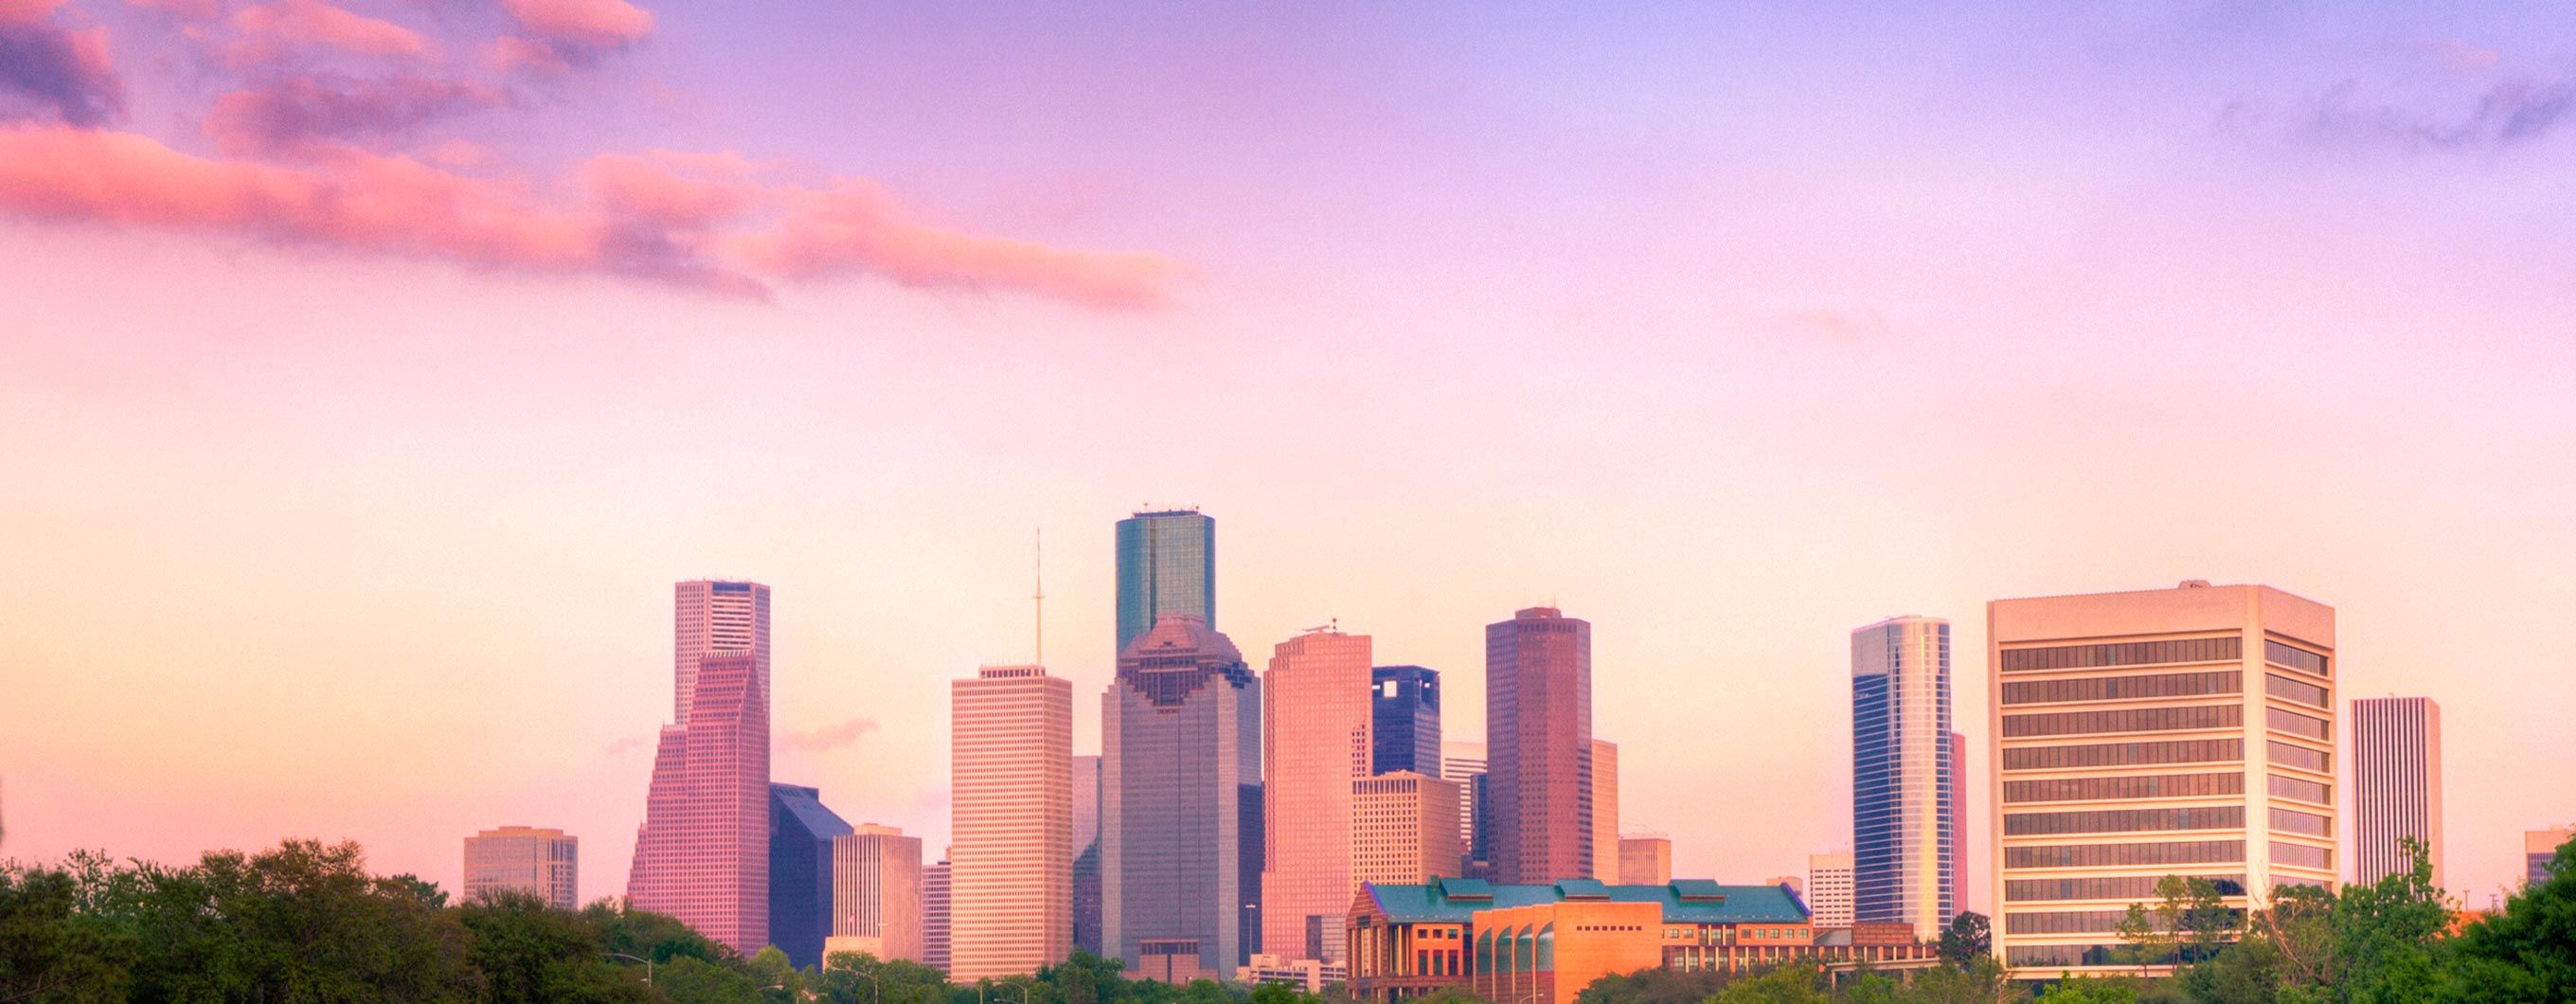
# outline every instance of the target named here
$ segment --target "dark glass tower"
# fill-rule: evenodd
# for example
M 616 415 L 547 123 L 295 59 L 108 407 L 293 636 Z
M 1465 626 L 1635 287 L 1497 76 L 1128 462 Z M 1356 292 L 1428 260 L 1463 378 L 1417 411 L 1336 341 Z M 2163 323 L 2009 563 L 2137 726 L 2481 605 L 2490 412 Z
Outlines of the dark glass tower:
M 1488 852 L 1493 882 L 1505 884 L 1542 884 L 1593 876 L 1591 680 L 1589 624 L 1549 606 L 1518 610 L 1512 619 L 1487 626 L 1487 792 L 1493 830 Z
M 1373 740 L 1371 774 L 1411 771 L 1434 777 L 1442 776 L 1439 672 L 1418 666 L 1382 666 L 1372 669 L 1372 720 Z
M 769 938 L 798 969 L 821 964 L 825 940 L 831 929 L 832 838 L 852 834 L 853 828 L 820 802 L 817 788 L 772 783 L 769 787 L 770 829 L 769 856 Z
M 1149 630 L 1162 615 L 1174 613 L 1194 615 L 1212 629 L 1214 625 L 1214 519 L 1192 510 L 1138 512 L 1116 524 L 1116 562 L 1117 648 L 1122 654 L 1134 639 Z
M 1910 924 L 1921 938 L 1934 938 L 1953 913 L 1955 805 L 1949 674 L 1949 624 L 1937 618 L 1900 616 L 1852 632 L 1854 919 L 1860 922 Z
M 1194 958 L 1199 974 L 1226 979 L 1259 948 L 1259 886 L 1262 862 L 1261 686 L 1232 642 L 1192 614 L 1166 614 L 1121 653 L 1115 680 L 1104 695 L 1099 865 L 1102 888 L 1101 947 L 1105 955 L 1131 961 L 1151 956 Z

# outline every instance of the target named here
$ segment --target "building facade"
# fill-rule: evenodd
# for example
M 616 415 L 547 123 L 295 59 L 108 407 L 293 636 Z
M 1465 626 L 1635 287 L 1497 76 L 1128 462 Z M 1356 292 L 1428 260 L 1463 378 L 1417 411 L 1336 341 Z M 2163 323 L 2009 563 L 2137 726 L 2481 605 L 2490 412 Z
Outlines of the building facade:
M 1950 757 L 1949 788 L 1951 801 L 1950 824 L 1950 866 L 1951 870 L 1949 915 L 1943 918 L 1945 924 L 1959 913 L 1970 911 L 1968 891 L 1972 888 L 1969 878 L 1968 854 L 1970 821 L 1974 814 L 1970 811 L 1967 793 L 1968 762 L 1967 741 L 1964 734 L 1955 731 L 1949 734 Z
M 1098 845 L 1100 793 L 1100 755 L 1090 754 L 1073 757 L 1074 795 L 1073 846 L 1076 852 L 1072 870 L 1072 897 L 1070 922 L 1074 950 L 1100 955 L 1101 894 Z
M 1457 784 L 1412 771 L 1400 771 L 1352 780 L 1351 871 L 1352 883 L 1418 884 L 1442 877 L 1455 877 L 1462 860 L 1459 844 Z
M 2534 885 L 2547 881 L 2551 878 L 2550 866 L 2558 849 L 2576 837 L 2576 829 L 2561 828 L 2526 831 L 2524 838 L 2526 869 L 2525 881 Z
M 770 816 L 768 921 L 769 943 L 780 948 L 797 969 L 820 964 L 833 921 L 832 893 L 835 887 L 833 841 L 852 832 L 851 827 L 821 802 L 817 788 L 772 783 L 769 787 Z
M 1162 616 L 1173 613 L 1194 615 L 1213 628 L 1215 620 L 1214 519 L 1192 510 L 1139 511 L 1115 526 L 1117 650 L 1122 652 Z
M 1265 867 L 1261 880 L 1262 952 L 1289 960 L 1339 961 L 1342 953 L 1342 924 L 1352 893 L 1352 781 L 1370 776 L 1373 757 L 1372 638 L 1319 627 L 1278 644 L 1262 680 Z
M 1538 884 L 1593 875 L 1593 840 L 1590 624 L 1551 607 L 1532 607 L 1487 627 L 1487 796 L 1491 802 L 1493 833 L 1487 850 L 1493 881 L 1502 884 Z
M 1103 695 L 1102 810 L 1101 832 L 1102 938 L 1105 955 L 1128 960 L 1132 972 L 1160 979 L 1193 972 L 1224 978 L 1259 950 L 1263 833 L 1261 686 L 1231 641 L 1193 614 L 1166 614 L 1121 653 L 1116 678 Z
M 2015 972 L 2131 972 L 2115 929 L 2129 904 L 2152 904 L 2155 882 L 2169 874 L 2208 880 L 2231 909 L 2258 909 L 2278 884 L 2333 886 L 2338 869 L 2334 719 L 2335 619 L 2332 608 L 2265 586 L 2212 586 L 2194 579 L 2174 589 L 1994 601 L 1988 605 L 1990 765 L 1995 944 Z
M 677 584 L 675 635 L 680 689 L 675 722 L 660 729 L 644 819 L 638 833 L 626 896 L 636 908 L 671 914 L 702 934 L 747 955 L 769 944 L 769 792 L 768 587 L 748 582 L 698 581 Z
M 952 970 L 952 863 L 944 858 L 923 869 L 923 963 L 946 973 Z
M 1443 740 L 1440 777 L 1458 784 L 1461 863 L 1458 877 L 1481 878 L 1489 873 L 1488 848 L 1492 838 L 1490 802 L 1487 796 L 1488 758 L 1485 743 L 1477 741 Z
M 832 920 L 825 955 L 840 951 L 862 952 L 884 960 L 925 961 L 923 844 L 919 838 L 904 835 L 900 828 L 862 823 L 832 842 Z
M 534 896 L 561 910 L 577 910 L 578 839 L 559 830 L 514 826 L 482 831 L 464 840 L 464 898 L 470 902 L 499 892 L 516 892 Z
M 1812 913 L 1812 924 L 1818 928 L 1850 928 L 1855 922 L 1855 854 L 1850 851 L 1809 855 L 1807 876 L 1804 888 L 1805 901 Z
M 1443 751 L 1440 704 L 1440 678 L 1438 672 L 1423 666 L 1376 666 L 1372 672 L 1372 732 L 1373 752 L 1370 773 L 1380 774 L 1405 771 L 1440 776 Z
M 1935 936 L 1952 914 L 1954 813 L 1949 623 L 1937 618 L 1906 616 L 1870 624 L 1851 632 L 1854 922 L 1909 924 L 1920 939 Z
M 1654 834 L 1631 834 L 1619 837 L 1617 857 L 1620 875 L 1615 885 L 1665 885 L 1671 882 L 1671 843 L 1668 837 Z
M 1620 841 L 1618 748 L 1615 743 L 1597 738 L 1592 741 L 1591 805 L 1592 835 L 1590 845 L 1593 864 L 1591 877 L 1606 884 L 1618 884 L 1620 863 L 1618 851 Z
M 2444 886 L 2440 707 L 2426 697 L 2382 697 L 2351 700 L 2349 718 L 2354 845 L 2352 849 L 2353 881 L 2367 885 L 2412 867 L 2404 842 L 2412 840 L 2425 845 L 2434 885 Z
M 1070 683 L 1039 666 L 983 666 L 973 678 L 952 681 L 952 842 L 950 846 L 950 975 L 961 982 L 1032 972 L 1065 959 L 1071 951 L 1073 785 Z

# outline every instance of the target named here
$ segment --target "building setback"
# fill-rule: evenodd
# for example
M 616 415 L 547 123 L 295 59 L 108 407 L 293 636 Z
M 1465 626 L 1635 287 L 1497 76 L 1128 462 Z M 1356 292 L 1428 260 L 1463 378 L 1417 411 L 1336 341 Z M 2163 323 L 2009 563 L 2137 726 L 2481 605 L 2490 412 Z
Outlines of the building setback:
M 464 840 L 464 898 L 470 902 L 499 892 L 516 892 L 534 896 L 559 910 L 577 910 L 578 840 L 560 830 L 514 826 L 482 831 Z
M 1952 914 L 1953 780 L 1949 623 L 1937 618 L 1909 616 L 1887 619 L 1851 632 L 1854 922 L 1910 924 L 1918 939 L 1934 938 Z
M 853 832 L 847 823 L 820 802 L 817 788 L 772 783 L 770 791 L 769 942 L 783 951 L 796 969 L 819 965 L 832 924 L 833 840 Z
M 1354 887 L 1351 875 L 1352 781 L 1369 776 L 1373 758 L 1371 637 L 1314 628 L 1277 645 L 1262 680 L 1265 866 L 1261 880 L 1262 952 L 1287 960 L 1338 961 L 1342 955 L 1341 927 Z
M 2331 608 L 2264 585 L 2211 586 L 2195 579 L 2172 589 L 1992 601 L 1988 606 L 1990 765 L 1995 943 L 2008 968 L 2020 973 L 2137 972 L 2115 928 L 2130 904 L 2153 906 L 2155 884 L 2165 874 L 2208 880 L 2231 909 L 2260 909 L 2277 885 L 2333 886 L 2338 872 L 2334 718 L 2335 616 Z
M 1193 510 L 1140 511 L 1115 525 L 1117 650 L 1122 652 L 1167 613 L 1193 614 L 1213 628 L 1215 621 L 1215 520 Z
M 2410 839 L 2425 845 L 2434 886 L 2444 886 L 2440 707 L 2426 697 L 2358 698 L 2350 702 L 2352 808 L 2355 843 L 2353 850 L 2354 882 L 2367 885 L 2408 870 L 2412 863 L 2403 843 Z
M 1458 842 L 1456 783 L 1410 771 L 1400 771 L 1352 780 L 1351 869 L 1353 883 L 1417 884 L 1441 877 L 1454 877 L 1462 860 Z
M 866 953 L 882 960 L 925 961 L 923 844 L 919 838 L 907 836 L 898 828 L 863 823 L 832 841 L 832 925 L 826 943 L 826 956 L 843 951 Z
M 748 955 L 768 944 L 769 790 L 768 587 L 750 582 L 695 581 L 676 584 L 676 642 L 681 690 L 675 723 L 662 727 L 626 895 L 635 908 L 670 914 L 712 940 Z
M 1437 671 L 1422 666 L 1376 666 L 1372 672 L 1372 775 L 1408 771 L 1439 777 L 1443 750 L 1440 710 L 1440 679 Z
M 1440 776 L 1457 784 L 1460 801 L 1459 821 L 1461 860 L 1458 877 L 1483 878 L 1489 873 L 1489 847 L 1492 837 L 1490 800 L 1487 796 L 1488 766 L 1487 748 L 1483 742 L 1443 740 Z
M 1487 796 L 1491 802 L 1493 833 L 1488 850 L 1493 882 L 1535 884 L 1591 876 L 1593 838 L 1590 625 L 1549 606 L 1518 610 L 1512 619 L 1487 626 Z
M 950 848 L 951 976 L 961 982 L 1028 973 L 1063 960 L 1071 952 L 1072 850 L 1071 684 L 1037 666 L 987 666 L 973 678 L 952 681 L 952 842 Z
M 1127 960 L 1130 973 L 1169 981 L 1227 977 L 1259 950 L 1262 856 L 1261 686 L 1231 641 L 1193 614 L 1166 614 L 1121 653 L 1116 678 L 1103 695 L 1101 864 L 1103 948 L 1110 957 Z

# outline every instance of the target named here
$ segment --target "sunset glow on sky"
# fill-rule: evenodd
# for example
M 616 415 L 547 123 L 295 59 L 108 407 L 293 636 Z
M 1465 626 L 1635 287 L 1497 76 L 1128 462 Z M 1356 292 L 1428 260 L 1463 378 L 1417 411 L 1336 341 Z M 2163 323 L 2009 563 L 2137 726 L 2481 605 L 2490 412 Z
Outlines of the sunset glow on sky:
M 2449 880 L 2472 907 L 2522 872 L 2520 831 L 2576 821 L 2576 656 L 2561 637 L 2576 605 L 2576 8 L 2563 3 L 2023 5 L 980 4 L 646 3 L 617 0 L 0 0 L 0 751 L 8 857 L 52 858 L 79 847 L 170 861 L 297 836 L 361 840 L 376 866 L 458 885 L 460 837 L 510 823 L 578 834 L 584 899 L 619 893 L 671 684 L 671 582 L 726 575 L 774 587 L 776 780 L 816 786 L 843 817 L 945 837 L 948 680 L 1032 655 L 1032 533 L 1045 531 L 1046 662 L 1074 680 L 1077 752 L 1098 751 L 1097 696 L 1112 674 L 1111 523 L 1143 505 L 1197 505 L 1218 520 L 1218 624 L 1250 658 L 1328 618 L 1375 639 L 1376 660 L 1442 669 L 1451 738 L 1482 738 L 1482 625 L 1549 601 L 1593 623 L 1595 734 L 1619 743 L 1623 825 L 1672 835 L 1675 874 L 1754 883 L 1850 842 L 1848 631 L 1894 613 L 1951 618 L 1960 720 L 1982 773 L 1987 599 L 2215 582 L 2267 583 L 2337 608 L 2342 698 L 2420 693 L 2443 705 Z M 1972 907 L 1994 872 L 1973 833 Z

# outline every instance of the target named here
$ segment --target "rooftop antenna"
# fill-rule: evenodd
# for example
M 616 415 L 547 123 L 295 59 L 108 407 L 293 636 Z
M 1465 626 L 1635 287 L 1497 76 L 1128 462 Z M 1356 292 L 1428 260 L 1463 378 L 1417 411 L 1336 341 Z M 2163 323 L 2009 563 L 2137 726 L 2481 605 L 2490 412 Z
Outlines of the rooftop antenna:
M 1043 532 L 1041 526 L 1036 531 L 1035 589 L 1033 596 L 1035 607 L 1035 663 L 1043 667 Z

